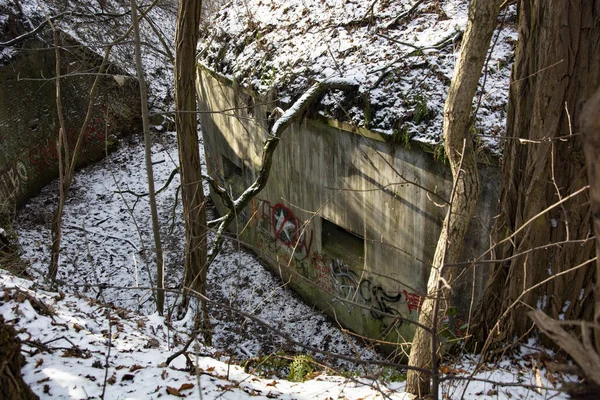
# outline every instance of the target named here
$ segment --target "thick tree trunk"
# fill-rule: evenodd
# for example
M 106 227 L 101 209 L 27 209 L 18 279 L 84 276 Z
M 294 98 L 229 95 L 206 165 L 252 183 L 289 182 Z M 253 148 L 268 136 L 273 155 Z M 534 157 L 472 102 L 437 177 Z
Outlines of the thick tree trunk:
M 191 290 L 204 295 L 206 290 L 207 258 L 206 214 L 201 173 L 197 126 L 195 81 L 196 67 L 196 52 L 202 0 L 180 0 L 176 37 L 175 88 L 176 112 L 175 121 L 177 133 L 182 191 L 182 199 L 184 210 L 186 243 L 185 256 L 185 274 L 184 283 L 186 291 Z M 210 334 L 210 325 L 205 302 L 203 300 L 203 310 L 205 339 L 209 342 Z
M 0 398 L 7 400 L 28 400 L 39 399 L 24 382 L 21 374 L 21 370 L 24 360 L 21 354 L 20 342 L 13 327 L 5 324 L 2 316 L 0 314 Z
M 581 105 L 598 86 L 600 69 L 600 1 L 583 1 L 555 0 L 543 1 L 521 0 L 519 6 L 519 38 L 510 92 L 500 205 L 500 212 L 495 231 L 496 241 L 500 241 L 523 229 L 496 250 L 497 263 L 491 272 L 491 277 L 474 319 L 476 324 L 472 331 L 479 347 L 488 339 L 508 339 L 525 334 L 532 325 L 525 311 L 530 307 L 541 309 L 555 319 L 562 313 L 565 319 L 587 319 L 593 312 L 593 281 L 594 269 L 592 264 L 560 276 L 521 296 L 525 290 L 546 279 L 590 260 L 594 252 L 593 241 L 564 244 L 522 254 L 528 250 L 553 243 L 586 239 L 590 234 L 590 208 L 587 192 L 576 196 L 540 216 L 540 212 L 587 185 L 585 162 L 577 123 Z M 497 324 L 498 317 L 506 312 L 507 319 Z M 521 295 L 515 307 L 509 308 Z
M 596 279 L 594 291 L 594 323 L 597 325 L 594 331 L 595 339 L 596 352 L 600 354 L 600 87 L 591 99 L 586 102 L 581 114 L 580 121 L 585 147 L 586 164 L 588 173 L 588 179 L 590 183 L 590 202 L 593 220 L 593 226 L 595 235 L 596 255 Z M 600 386 L 600 378 L 596 383 Z
M 458 262 L 462 252 L 464 239 L 479 197 L 479 185 L 477 164 L 470 132 L 472 104 L 493 32 L 496 26 L 501 0 L 472 0 L 469 10 L 469 19 L 461 47 L 461 54 L 455 69 L 455 75 L 451 83 L 444 111 L 444 144 L 453 175 L 454 187 L 450 204 L 438 242 L 428 283 L 428 297 L 422 306 L 419 322 L 432 328 L 435 333 L 450 299 L 451 289 L 445 284 L 440 284 L 441 277 L 452 286 L 457 271 L 453 268 L 444 268 L 445 264 Z M 439 349 L 437 337 L 417 327 L 408 365 L 423 368 L 437 370 L 437 353 Z M 430 376 L 410 369 L 407 376 L 407 391 L 420 397 L 430 393 Z M 433 374 L 433 398 L 437 399 L 437 375 Z

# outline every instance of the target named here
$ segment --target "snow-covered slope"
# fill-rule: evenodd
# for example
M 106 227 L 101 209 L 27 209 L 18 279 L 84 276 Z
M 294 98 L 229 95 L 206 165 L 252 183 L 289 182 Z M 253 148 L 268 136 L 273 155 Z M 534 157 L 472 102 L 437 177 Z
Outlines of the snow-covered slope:
M 146 191 L 143 143 L 132 137 L 128 144 L 99 163 L 83 170 L 75 178 L 65 210 L 59 278 L 64 289 L 81 293 L 147 315 L 155 311 L 152 292 L 144 288 L 151 287 L 156 268 L 149 244 L 152 240 L 147 197 L 135 196 Z M 358 354 L 365 359 L 379 358 L 374 352 L 346 338 L 335 325 L 301 301 L 262 265 L 254 254 L 229 241 L 209 271 L 208 297 L 219 303 L 224 303 L 267 322 L 302 343 L 346 355 Z M 213 345 L 222 351 L 243 359 L 280 350 L 291 352 L 301 350 L 283 341 L 273 332 L 215 305 L 210 310 L 214 332 Z M 31 271 L 38 279 L 43 279 L 49 257 L 50 232 L 48 223 L 57 199 L 57 185 L 49 185 L 20 212 L 15 225 L 27 260 L 31 261 Z M 157 197 L 164 250 L 167 288 L 177 290 L 182 279 L 184 240 L 182 203 L 175 199 L 180 176 L 175 174 L 172 181 Z M 165 186 L 178 162 L 175 133 L 159 134 L 153 148 L 154 172 L 157 189 Z M 180 298 L 178 292 L 167 295 L 167 309 L 171 311 Z
M 304 383 L 271 377 L 259 377 L 252 374 L 253 365 L 246 370 L 215 349 L 196 343 L 169 365 L 165 363 L 177 344 L 188 340 L 186 321 L 170 324 L 156 315 L 145 316 L 78 295 L 44 291 L 30 281 L 19 279 L 0 269 L 0 315 L 18 330 L 27 364 L 22 370 L 25 381 L 41 399 L 99 399 L 104 392 L 104 399 L 148 399 L 185 397 L 208 399 L 389 399 L 402 400 L 411 398 L 404 390 L 404 382 L 387 382 L 370 378 L 336 376 L 314 363 Z M 477 365 L 477 359 L 466 357 L 458 364 L 442 366 L 443 373 L 466 378 L 472 374 L 473 381 L 465 388 L 463 379 L 443 381 L 440 396 L 450 399 L 567 399 L 566 395 L 550 388 L 573 378 L 545 370 L 542 360 L 548 354 L 534 351 L 530 344 L 512 359 L 506 359 L 495 365 Z
M 104 399 L 154 399 L 160 397 L 173 398 L 177 397 L 239 399 L 245 398 L 264 399 L 337 398 L 362 399 L 393 395 L 401 385 L 375 385 L 368 379 L 345 378 L 324 374 L 316 365 L 309 381 L 293 382 L 281 379 L 261 378 L 246 372 L 238 365 L 230 365 L 230 357 L 215 355 L 215 350 L 198 344 L 190 347 L 189 352 L 175 359 L 170 365 L 166 365 L 167 357 L 174 352 L 175 343 L 188 339 L 182 323 L 171 325 L 157 315 L 141 316 L 119 307 L 109 306 L 85 297 L 36 289 L 32 282 L 16 278 L 0 269 L 0 314 L 19 331 L 27 357 L 27 363 L 22 372 L 25 380 L 42 399 L 97 399 L 104 393 Z M 396 395 L 397 399 L 409 398 L 405 395 Z
M 387 134 L 407 137 L 435 144 L 440 140 L 443 105 L 457 55 L 459 41 L 467 20 L 467 0 L 422 1 L 354 0 L 233 0 L 214 16 L 204 33 L 200 49 L 201 61 L 210 68 L 262 94 L 272 91 L 277 94 L 284 107 L 299 96 L 313 81 L 333 77 L 353 78 L 362 83 L 359 92 L 345 95 L 339 93 L 326 96 L 321 103 L 321 113 Z M 499 27 L 493 39 L 494 44 L 486 71 L 485 87 L 480 90 L 481 102 L 477 116 L 477 129 L 488 148 L 498 150 L 497 135 L 503 134 L 510 70 L 516 36 L 514 6 L 502 11 Z

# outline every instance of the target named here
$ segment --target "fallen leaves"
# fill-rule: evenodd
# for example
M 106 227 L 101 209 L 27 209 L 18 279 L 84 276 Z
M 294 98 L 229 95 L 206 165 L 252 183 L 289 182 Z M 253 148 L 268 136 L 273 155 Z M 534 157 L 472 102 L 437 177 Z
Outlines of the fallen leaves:
M 121 382 L 126 381 L 133 381 L 135 377 L 135 375 L 131 374 L 124 374 L 121 380 Z
M 145 345 L 144 348 L 148 349 L 161 347 L 160 346 L 160 342 L 156 339 L 154 338 L 150 338 Z
M 73 328 L 74 328 L 76 332 L 81 332 L 79 331 L 84 330 L 84 328 L 80 325 L 76 323 L 73 323 Z
M 77 347 L 72 347 L 74 348 L 67 349 L 63 351 L 62 357 L 66 357 L 77 358 L 87 359 L 92 357 L 92 355 L 90 351 L 86 349 L 81 349 Z
M 183 383 L 178 389 L 168 386 L 167 386 L 166 390 L 168 394 L 178 397 L 186 397 L 186 395 L 180 392 L 187 390 L 190 390 L 194 388 L 194 384 L 190 383 Z
M 114 385 L 116 382 L 116 375 L 114 372 L 113 375 L 109 378 L 108 378 L 106 382 L 111 385 Z
M 134 364 L 129 370 L 130 372 L 134 372 L 141 369 L 145 368 L 145 367 L 138 364 Z

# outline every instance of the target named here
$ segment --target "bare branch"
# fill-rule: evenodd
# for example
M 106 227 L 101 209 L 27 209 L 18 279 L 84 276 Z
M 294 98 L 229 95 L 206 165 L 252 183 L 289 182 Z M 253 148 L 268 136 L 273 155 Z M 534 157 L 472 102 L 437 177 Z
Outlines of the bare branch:
M 233 207 L 225 216 L 221 222 L 217 231 L 216 238 L 211 253 L 209 254 L 207 264 L 210 265 L 214 260 L 218 254 L 223 244 L 225 230 L 242 210 L 246 207 L 250 200 L 260 193 L 267 183 L 270 173 L 274 151 L 278 145 L 282 135 L 291 124 L 300 119 L 304 112 L 327 90 L 340 89 L 344 90 L 357 88 L 359 83 L 351 79 L 337 78 L 331 78 L 314 84 L 287 110 L 283 114 L 275 123 L 271 129 L 270 136 L 263 149 L 263 154 L 261 166 L 258 176 L 252 185 L 245 190 L 233 203 Z
M 6 42 L 0 42 L 0 47 L 7 47 L 15 45 L 36 34 L 47 24 L 50 24 L 54 20 L 60 18 L 68 13 L 63 11 L 63 13 L 47 18 L 34 29 L 10 40 Z

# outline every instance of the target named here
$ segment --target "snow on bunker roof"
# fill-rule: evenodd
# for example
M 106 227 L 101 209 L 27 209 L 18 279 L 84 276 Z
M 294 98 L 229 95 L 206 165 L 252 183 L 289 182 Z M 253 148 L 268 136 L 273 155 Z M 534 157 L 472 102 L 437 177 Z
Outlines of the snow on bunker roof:
M 318 106 L 320 114 L 370 129 L 402 141 L 411 139 L 435 145 L 441 141 L 443 106 L 458 54 L 460 41 L 468 16 L 468 0 L 442 0 L 438 1 L 406 0 L 397 1 L 383 0 L 233 0 L 212 17 L 203 33 L 200 45 L 200 62 L 205 66 L 260 94 L 275 93 L 285 109 L 315 81 L 334 77 L 351 78 L 361 83 L 358 92 L 349 93 L 333 92 L 325 95 Z M 516 13 L 514 6 L 502 11 L 486 70 L 485 87 L 481 87 L 473 105 L 478 108 L 475 127 L 483 144 L 488 150 L 499 151 L 498 137 L 504 133 L 509 80 L 517 34 L 514 24 Z

